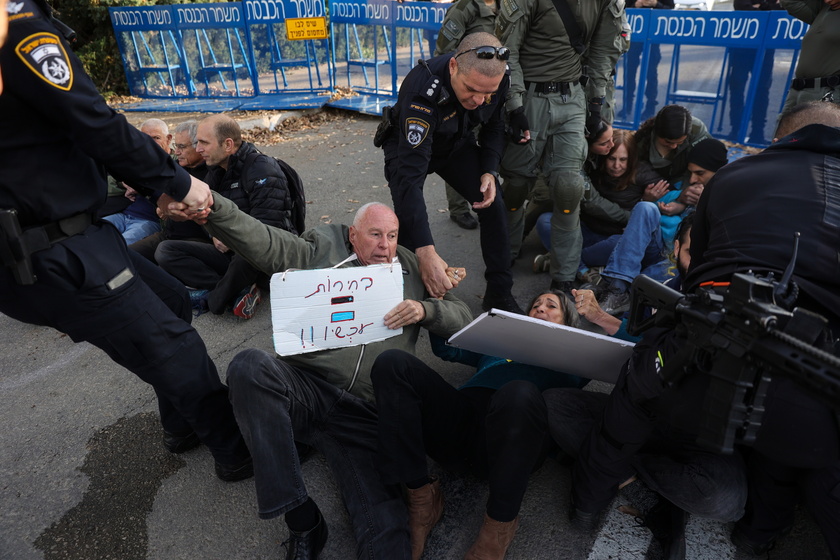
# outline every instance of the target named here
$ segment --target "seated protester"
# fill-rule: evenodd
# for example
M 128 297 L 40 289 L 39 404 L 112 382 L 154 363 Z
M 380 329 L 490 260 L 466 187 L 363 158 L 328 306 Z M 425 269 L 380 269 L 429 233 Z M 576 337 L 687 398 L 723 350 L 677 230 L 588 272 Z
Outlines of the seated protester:
M 629 319 L 625 316 L 620 319 L 604 311 L 598 303 L 594 292 L 589 289 L 578 289 L 572 291 L 578 313 L 587 320 L 603 329 L 606 334 L 622 340 L 633 342 L 638 342 L 639 338 L 631 335 L 626 331 Z M 690 261 L 690 252 L 691 241 L 690 234 L 694 219 L 694 213 L 690 212 L 680 223 L 673 244 L 673 249 L 668 258 L 671 266 L 668 270 L 669 278 L 663 283 L 674 290 L 681 291 L 683 278 Z
M 260 153 L 254 145 L 242 140 L 240 127 L 236 121 L 226 115 L 213 115 L 199 122 L 197 132 L 197 151 L 210 168 L 205 179 L 212 189 L 235 202 L 241 210 L 266 224 L 299 234 L 293 224 L 292 198 L 284 171 L 271 156 Z M 256 305 L 261 301 L 261 292 L 258 284 L 267 284 L 268 276 L 260 272 L 241 256 L 232 251 L 221 240 L 213 239 L 212 245 L 201 241 L 179 240 L 162 241 L 156 250 L 155 259 L 161 267 L 189 287 L 200 291 L 191 293 L 191 298 L 200 312 L 206 309 L 216 314 L 222 314 L 229 309 L 239 318 L 248 319 L 254 317 Z
M 154 256 L 156 248 L 163 240 L 188 240 L 206 243 L 211 243 L 211 239 L 201 226 L 190 220 L 178 221 L 167 218 L 162 220 L 161 231 L 148 236 L 130 245 L 130 248 L 156 264 Z M 195 151 L 197 127 L 197 120 L 188 120 L 177 125 L 174 130 L 174 153 L 178 163 L 182 167 L 191 175 L 203 181 L 207 174 L 208 168 L 201 155 Z M 157 215 L 164 215 L 168 205 L 174 199 L 164 194 L 157 199 Z
M 489 479 L 490 493 L 483 525 L 477 539 L 466 555 L 467 559 L 502 559 L 518 527 L 518 514 L 530 474 L 541 462 L 548 442 L 544 403 L 540 393 L 548 387 L 583 387 L 589 380 L 569 374 L 458 349 L 446 345 L 445 339 L 431 335 L 433 352 L 444 359 L 476 366 L 477 371 L 467 383 L 457 390 L 418 358 L 404 351 L 394 350 L 382 353 L 374 363 L 371 373 L 379 416 L 378 427 L 380 473 L 386 484 L 405 484 L 408 489 L 410 534 L 413 560 L 421 557 L 429 533 L 442 516 L 444 504 L 439 481 L 429 479 L 426 454 L 446 467 L 457 471 L 468 471 Z M 579 320 L 569 297 L 558 290 L 538 294 L 529 307 L 528 316 L 555 323 L 577 327 Z
M 612 129 L 612 146 L 604 157 L 588 158 L 587 187 L 581 206 L 581 227 L 583 239 L 583 247 L 578 279 L 583 282 L 590 282 L 598 278 L 589 272 L 590 267 L 603 267 L 614 245 L 604 246 L 601 242 L 613 235 L 620 235 L 627 223 L 632 209 L 639 200 L 645 199 L 655 201 L 645 188 L 647 181 L 661 181 L 655 173 L 650 173 L 646 176 L 637 175 L 637 153 L 632 131 Z M 550 223 L 551 213 L 541 216 L 538 226 L 538 232 L 544 244 L 550 243 Z M 536 257 L 534 268 L 537 272 L 539 259 L 544 269 L 548 270 L 547 255 Z M 590 149 L 590 154 L 598 154 L 600 144 L 597 140 Z
M 720 455 L 706 451 L 695 444 L 696 420 L 703 412 L 693 406 L 684 410 L 664 395 L 649 402 L 628 401 L 628 395 L 637 390 L 626 366 L 612 394 L 564 389 L 552 389 L 543 393 L 547 407 L 551 436 L 565 454 L 577 460 L 573 468 L 573 525 L 586 530 L 595 530 L 601 512 L 619 491 L 630 502 L 630 507 L 622 506 L 619 511 L 637 516 L 642 524 L 651 530 L 664 558 L 677 560 L 685 558 L 685 528 L 688 514 L 727 522 L 736 520 L 743 515 L 747 492 L 746 474 L 740 454 Z M 635 342 L 639 340 L 626 332 L 626 322 L 603 312 L 589 290 L 575 290 L 576 306 L 581 315 L 601 326 L 614 337 Z M 689 264 L 691 216 L 673 244 L 677 275 L 669 280 L 672 288 L 681 284 Z M 625 421 L 632 425 L 635 421 L 646 424 L 629 439 L 623 427 Z M 616 447 L 616 441 L 632 441 L 636 443 Z M 584 444 L 587 450 L 583 460 L 580 456 Z M 599 461 L 614 461 L 607 468 Z M 621 435 L 623 439 L 614 440 L 613 435 Z
M 630 302 L 629 287 L 635 277 L 642 273 L 658 280 L 665 280 L 666 262 L 663 249 L 672 244 L 675 231 L 687 207 L 677 200 L 655 204 L 644 201 L 636 204 L 624 233 L 611 241 L 614 245 L 601 276 L 603 281 L 594 288 L 601 306 L 607 313 L 616 315 L 628 310 Z M 721 167 L 727 163 L 727 151 L 722 142 L 708 138 L 693 147 L 687 157 L 691 189 L 699 197 L 704 187 Z
M 283 515 L 291 533 L 286 559 L 316 559 L 327 538 L 327 525 L 315 502 L 308 496 L 295 441 L 322 451 L 336 479 L 353 526 L 357 550 L 342 557 L 397 559 L 410 558 L 406 511 L 399 487 L 383 485 L 376 467 L 377 424 L 370 375 L 375 358 L 390 348 L 412 353 L 422 326 L 442 337 L 449 337 L 472 321 L 468 306 L 449 292 L 442 298 L 431 297 L 423 283 L 416 254 L 397 244 L 399 223 L 393 211 L 383 204 L 371 203 L 359 208 L 352 226 L 325 223 L 298 236 L 262 223 L 240 211 L 232 202 L 214 193 L 214 203 L 207 217 L 207 230 L 267 274 L 290 269 L 310 269 L 390 263 L 397 257 L 404 271 L 404 300 L 383 317 L 387 328 L 403 330 L 399 336 L 359 346 L 318 351 L 280 358 L 271 353 L 253 349 L 240 352 L 230 363 L 227 376 L 234 413 L 252 455 L 259 515 L 266 520 Z M 449 273 L 456 287 L 460 274 Z
M 125 196 L 125 188 L 111 176 L 107 174 L 107 196 L 106 201 L 103 206 L 98 209 L 96 214 L 98 218 L 103 218 L 107 216 L 121 212 L 133 202 Z
M 160 231 L 160 220 L 157 214 L 155 205 L 143 196 L 138 194 L 135 190 L 126 185 L 121 185 L 125 190 L 125 197 L 132 201 L 123 211 L 103 217 L 103 219 L 113 224 L 120 231 L 128 246 L 148 236 Z M 169 155 L 172 137 L 165 122 L 159 119 L 153 118 L 145 121 L 140 125 L 140 130 L 151 137 L 165 152 Z
M 673 189 L 679 189 L 690 177 L 687 167 L 688 161 L 688 154 L 691 148 L 704 139 L 711 138 L 706 126 L 702 121 L 692 116 L 687 108 L 677 105 L 664 106 L 653 118 L 646 120 L 635 134 L 639 157 L 639 169 L 644 175 L 651 171 L 668 182 Z M 681 202 L 687 205 L 695 205 L 698 197 L 694 197 L 689 193 L 678 192 L 675 196 L 679 196 Z

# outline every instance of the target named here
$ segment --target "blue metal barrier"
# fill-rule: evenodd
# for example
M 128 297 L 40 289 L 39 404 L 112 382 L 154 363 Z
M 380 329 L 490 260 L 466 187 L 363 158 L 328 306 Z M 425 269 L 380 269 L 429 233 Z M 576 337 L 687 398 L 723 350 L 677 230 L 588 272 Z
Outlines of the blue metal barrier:
M 159 110 L 162 100 L 171 100 L 171 110 L 286 109 L 328 105 L 378 115 L 383 106 L 395 102 L 401 78 L 422 58 L 431 57 L 436 35 L 450 4 L 388 0 L 333 0 L 327 8 L 324 0 L 244 0 L 240 2 L 109 9 L 132 95 L 153 100 Z M 672 103 L 685 105 L 708 126 L 713 136 L 759 147 L 768 143 L 787 92 L 806 25 L 782 12 L 709 12 L 632 9 L 627 11 L 635 47 L 619 61 L 616 82 L 616 126 L 636 128 L 662 106 Z M 287 23 L 291 18 L 321 18 L 329 22 L 327 39 L 289 40 Z M 348 88 L 354 93 L 329 100 L 338 88 Z
M 784 101 L 806 25 L 782 12 L 687 12 L 633 9 L 627 11 L 632 33 L 632 41 L 644 43 L 637 87 L 631 93 L 623 84 L 629 80 L 627 55 L 620 60 L 617 85 L 617 126 L 635 129 L 658 108 L 673 103 L 684 105 L 706 123 L 713 136 L 749 145 L 766 146 L 772 137 L 776 119 Z M 652 47 L 660 53 L 661 61 L 655 71 L 649 68 Z M 666 78 L 656 83 L 651 87 L 649 81 L 657 80 L 661 75 Z
M 242 2 L 245 9 L 246 22 L 253 49 L 252 58 L 257 71 L 256 98 L 244 104 L 241 109 L 274 108 L 316 108 L 322 106 L 334 89 L 333 72 L 333 62 L 328 39 L 292 40 L 288 38 L 287 20 L 293 18 L 322 18 L 326 21 L 327 14 L 324 0 L 293 1 L 289 0 L 246 0 Z
M 449 5 L 429 2 L 399 2 L 392 0 L 335 0 L 330 3 L 330 24 L 337 75 L 342 76 L 345 85 L 361 95 L 353 97 L 347 97 L 330 102 L 330 106 L 344 108 L 370 114 L 378 114 L 383 106 L 394 103 L 398 93 L 399 80 L 422 58 L 429 58 L 434 50 L 434 42 Z
M 138 97 L 157 98 L 173 98 L 189 96 L 192 91 L 180 38 L 172 16 L 171 6 L 157 6 L 144 8 L 110 8 L 110 13 L 131 94 Z

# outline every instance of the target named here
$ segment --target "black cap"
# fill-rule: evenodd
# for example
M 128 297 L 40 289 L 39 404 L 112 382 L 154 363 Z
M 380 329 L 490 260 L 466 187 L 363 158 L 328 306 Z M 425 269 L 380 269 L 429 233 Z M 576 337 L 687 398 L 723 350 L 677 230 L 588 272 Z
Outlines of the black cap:
M 727 152 L 726 146 L 718 140 L 710 138 L 706 138 L 691 148 L 688 157 L 689 162 L 709 171 L 716 172 L 723 166 L 728 163 Z

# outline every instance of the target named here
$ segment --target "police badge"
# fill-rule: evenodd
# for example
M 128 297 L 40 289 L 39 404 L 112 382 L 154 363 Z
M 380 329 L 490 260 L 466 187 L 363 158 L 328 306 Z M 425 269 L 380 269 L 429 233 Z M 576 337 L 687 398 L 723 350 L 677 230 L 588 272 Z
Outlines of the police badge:
M 14 50 L 18 56 L 34 73 L 51 85 L 66 92 L 71 89 L 73 81 L 72 67 L 59 37 L 55 34 L 44 32 L 40 32 L 29 36 L 21 41 Z
M 429 124 L 424 120 L 416 118 L 407 118 L 405 121 L 405 127 L 406 138 L 412 147 L 417 147 L 424 141 L 429 129 Z

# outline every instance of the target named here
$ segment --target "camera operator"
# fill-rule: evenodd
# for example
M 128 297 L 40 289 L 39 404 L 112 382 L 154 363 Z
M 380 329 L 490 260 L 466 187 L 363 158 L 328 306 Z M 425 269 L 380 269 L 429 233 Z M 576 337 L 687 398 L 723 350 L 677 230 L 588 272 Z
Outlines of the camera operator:
M 796 106 L 782 115 L 777 132 L 779 140 L 761 153 L 730 164 L 713 179 L 699 203 L 692 236 L 691 265 L 685 286 L 690 290 L 707 281 L 727 281 L 735 272 L 775 273 L 778 279 L 791 259 L 795 231 L 801 234 L 793 280 L 801 289 L 795 305 L 827 317 L 830 327 L 820 337 L 829 342 L 812 344 L 838 356 L 830 333 L 840 330 L 840 148 L 840 105 L 816 101 Z M 748 457 L 749 495 L 744 516 L 736 525 L 731 538 L 740 549 L 756 555 L 765 554 L 793 525 L 794 508 L 800 495 L 822 531 L 834 559 L 840 559 L 840 445 L 838 414 L 805 392 L 794 380 L 774 374 L 764 401 L 765 411 L 756 441 Z

